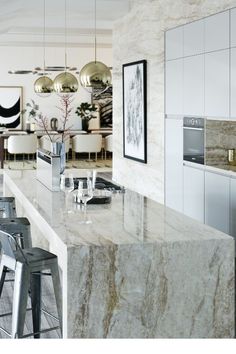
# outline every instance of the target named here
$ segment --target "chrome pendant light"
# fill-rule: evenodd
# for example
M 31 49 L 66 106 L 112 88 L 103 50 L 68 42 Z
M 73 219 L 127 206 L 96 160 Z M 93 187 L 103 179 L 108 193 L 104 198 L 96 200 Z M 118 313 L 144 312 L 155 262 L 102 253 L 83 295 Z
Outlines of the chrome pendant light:
M 95 60 L 86 64 L 81 70 L 79 74 L 79 79 L 82 86 L 84 88 L 89 92 L 92 93 L 93 89 L 97 91 L 102 91 L 106 90 L 110 85 L 111 87 L 112 78 L 110 69 L 103 63 L 98 61 L 97 60 L 97 51 L 96 22 L 96 0 L 94 0 L 94 13 L 95 17 L 94 22 L 95 26 L 94 27 L 94 42 Z
M 67 70 L 67 31 L 66 4 L 66 0 L 65 1 L 65 63 L 64 72 L 56 76 L 54 80 L 54 91 L 59 94 L 63 94 L 74 93 L 78 90 L 78 81 L 76 77 Z
M 34 86 L 34 90 L 36 94 L 42 97 L 48 97 L 53 91 L 53 82 L 47 75 L 46 77 L 45 66 L 45 0 L 44 1 L 44 20 L 43 39 L 43 58 L 44 62 L 43 71 L 43 75 L 35 81 Z

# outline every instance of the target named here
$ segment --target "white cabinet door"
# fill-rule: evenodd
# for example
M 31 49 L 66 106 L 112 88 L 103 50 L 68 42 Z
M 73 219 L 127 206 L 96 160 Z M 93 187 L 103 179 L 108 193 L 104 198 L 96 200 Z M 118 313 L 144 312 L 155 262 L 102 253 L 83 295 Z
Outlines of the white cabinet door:
M 181 26 L 167 31 L 165 35 L 165 46 L 166 60 L 181 58 L 183 57 L 183 26 Z
M 226 11 L 221 13 L 207 17 L 205 20 L 205 52 L 207 52 L 219 50 L 229 48 L 229 35 L 230 31 L 229 22 L 229 11 Z
M 230 9 L 231 17 L 230 23 L 231 25 L 231 30 L 230 34 L 231 42 L 231 47 L 236 47 L 236 8 L 235 8 L 231 10 Z
M 183 212 L 183 123 L 182 119 L 174 120 L 176 119 L 165 119 L 165 159 L 165 202 L 166 206 L 174 209 L 180 212 Z
M 232 178 L 230 178 L 230 235 L 234 237 L 236 240 L 236 179 Z
M 231 69 L 230 73 L 231 77 L 230 82 L 231 86 L 230 89 L 230 93 L 231 99 L 230 97 L 231 110 L 230 115 L 232 119 L 236 119 L 236 48 L 231 48 Z
M 205 171 L 200 169 L 194 168 L 188 166 L 184 166 L 183 171 L 183 198 L 184 214 L 197 220 L 204 223 L 204 215 L 205 211 L 204 207 L 205 201 L 205 192 L 204 181 Z
M 184 115 L 193 115 L 204 116 L 204 54 L 201 55 L 184 58 L 184 95 L 183 93 L 184 101 Z
M 204 20 L 199 20 L 188 24 L 184 26 L 184 56 L 190 56 L 202 53 L 204 53 Z
M 166 62 L 166 114 L 182 115 L 183 113 L 183 59 L 177 59 L 175 60 Z
M 214 173 L 209 172 L 205 172 L 205 223 L 219 230 L 229 234 L 229 205 L 230 177 L 225 176 Z
M 205 54 L 205 116 L 210 117 L 229 117 L 229 49 L 227 50 L 219 51 Z

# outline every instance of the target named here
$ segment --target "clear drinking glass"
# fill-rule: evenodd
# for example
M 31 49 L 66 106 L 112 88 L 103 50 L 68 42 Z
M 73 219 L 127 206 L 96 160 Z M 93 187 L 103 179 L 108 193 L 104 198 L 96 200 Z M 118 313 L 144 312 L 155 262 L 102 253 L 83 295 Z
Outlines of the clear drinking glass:
M 91 223 L 91 221 L 89 220 L 87 220 L 87 203 L 93 196 L 93 192 L 91 180 L 88 179 L 83 181 L 81 179 L 79 182 L 78 187 L 77 198 L 83 203 L 84 207 L 84 220 L 81 222 L 84 223 Z
M 62 190 L 65 194 L 65 203 L 66 209 L 69 213 L 71 211 L 69 210 L 68 209 L 68 201 L 70 193 L 74 190 L 74 183 L 73 174 L 69 173 L 71 174 L 65 175 L 61 175 L 60 186 L 61 192 Z

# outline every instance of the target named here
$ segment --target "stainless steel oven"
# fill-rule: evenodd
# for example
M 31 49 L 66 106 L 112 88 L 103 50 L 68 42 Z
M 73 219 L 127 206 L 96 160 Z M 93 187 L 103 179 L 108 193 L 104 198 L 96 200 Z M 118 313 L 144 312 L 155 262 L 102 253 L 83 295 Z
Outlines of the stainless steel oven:
M 204 142 L 204 119 L 202 118 L 196 118 L 184 117 L 183 124 L 183 157 L 185 161 L 188 161 L 201 164 L 204 164 L 204 153 L 205 149 Z

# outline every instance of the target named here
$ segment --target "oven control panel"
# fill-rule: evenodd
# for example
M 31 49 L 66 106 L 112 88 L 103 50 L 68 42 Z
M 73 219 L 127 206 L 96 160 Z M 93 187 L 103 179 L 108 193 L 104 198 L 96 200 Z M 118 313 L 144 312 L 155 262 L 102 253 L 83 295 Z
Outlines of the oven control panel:
M 204 128 L 204 118 L 198 118 L 188 117 L 184 117 L 183 123 L 184 127 L 191 127 L 200 128 Z

